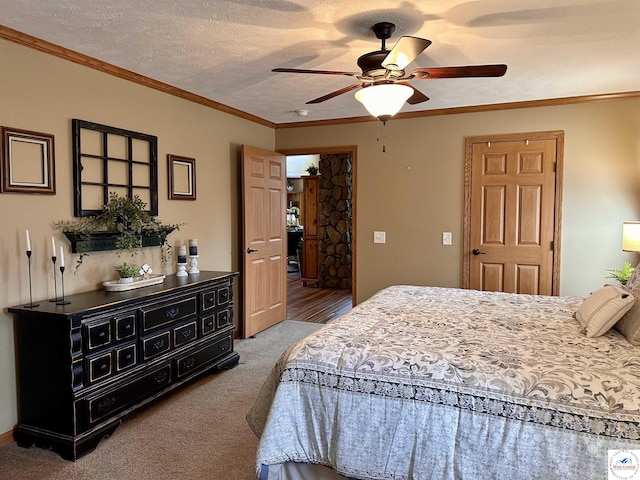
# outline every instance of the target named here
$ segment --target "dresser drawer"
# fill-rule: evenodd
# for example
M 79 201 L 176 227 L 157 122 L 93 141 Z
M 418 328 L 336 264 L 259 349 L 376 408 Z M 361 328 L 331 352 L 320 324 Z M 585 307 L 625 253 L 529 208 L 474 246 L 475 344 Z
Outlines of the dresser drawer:
M 86 382 L 90 384 L 108 377 L 112 374 L 113 364 L 112 351 L 107 351 L 109 352 L 94 355 L 86 358 Z
M 159 306 L 155 306 L 141 309 L 142 327 L 143 333 L 149 331 L 195 314 L 197 309 L 197 304 L 196 297 L 192 296 Z
M 86 349 L 88 353 L 111 344 L 113 339 L 112 336 L 112 326 L 110 318 L 88 322 L 90 323 L 85 324 L 85 333 L 84 337 L 86 341 Z
M 141 342 L 142 360 L 145 361 L 167 352 L 171 349 L 171 331 L 164 331 L 164 332 L 146 337 L 141 338 Z
M 122 316 L 115 317 L 115 327 L 116 341 L 131 339 L 135 337 L 136 333 L 136 317 L 134 313 L 133 313 Z
M 188 343 L 196 339 L 197 337 L 197 323 L 194 319 L 194 321 L 188 323 L 174 328 L 173 333 L 173 343 L 174 347 L 179 347 Z
M 223 356 L 232 351 L 233 346 L 232 331 L 219 339 L 208 345 L 197 349 L 187 354 L 176 359 L 176 372 L 178 379 L 195 371 L 206 364 L 215 360 Z
M 88 412 L 88 422 L 92 424 L 118 412 L 170 384 L 172 371 L 169 363 L 162 367 L 134 380 L 120 385 L 117 389 L 88 398 L 85 401 Z
M 216 321 L 216 328 L 221 329 L 228 325 L 232 324 L 232 309 L 226 309 L 221 311 L 217 312 Z
M 216 314 L 212 312 L 212 314 L 200 317 L 201 337 L 212 333 L 216 330 Z
M 134 342 L 132 344 L 120 347 L 115 349 L 116 369 L 116 373 L 125 370 L 134 366 L 138 363 L 137 360 L 137 346 Z
M 217 305 L 219 306 L 223 306 L 228 304 L 231 300 L 231 290 L 230 286 L 226 286 L 218 289 L 217 294 Z

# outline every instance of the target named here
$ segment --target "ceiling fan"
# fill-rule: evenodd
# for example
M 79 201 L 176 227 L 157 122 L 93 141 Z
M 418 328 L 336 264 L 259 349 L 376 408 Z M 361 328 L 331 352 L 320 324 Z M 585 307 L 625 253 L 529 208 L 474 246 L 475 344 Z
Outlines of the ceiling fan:
M 405 101 L 412 105 L 427 101 L 428 97 L 407 82 L 414 79 L 419 80 L 446 78 L 479 77 L 499 77 L 505 74 L 507 66 L 503 64 L 486 65 L 439 67 L 417 68 L 408 73 L 404 69 L 431 44 L 431 40 L 410 36 L 402 36 L 391 50 L 386 49 L 385 43 L 395 30 L 395 24 L 388 22 L 379 22 L 371 27 L 377 38 L 381 40 L 381 49 L 359 56 L 357 63 L 362 72 L 355 72 L 283 68 L 274 68 L 274 72 L 332 75 L 343 75 L 357 78 L 359 82 L 306 102 L 308 104 L 320 103 L 345 93 L 361 88 L 355 95 L 357 100 L 364 104 L 369 112 L 384 122 L 400 110 Z

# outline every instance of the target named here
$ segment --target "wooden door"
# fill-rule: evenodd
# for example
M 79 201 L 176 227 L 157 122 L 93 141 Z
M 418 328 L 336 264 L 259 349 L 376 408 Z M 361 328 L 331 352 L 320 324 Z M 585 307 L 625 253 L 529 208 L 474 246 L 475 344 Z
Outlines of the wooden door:
M 465 287 L 479 290 L 534 294 L 557 295 L 559 290 L 559 255 L 561 188 L 561 169 L 563 132 L 551 132 L 475 138 L 466 139 L 465 194 L 466 199 L 463 266 L 463 279 Z
M 242 146 L 242 201 L 243 223 L 243 326 L 242 333 L 243 337 L 251 336 L 286 318 L 286 262 L 286 165 L 284 155 L 248 146 Z

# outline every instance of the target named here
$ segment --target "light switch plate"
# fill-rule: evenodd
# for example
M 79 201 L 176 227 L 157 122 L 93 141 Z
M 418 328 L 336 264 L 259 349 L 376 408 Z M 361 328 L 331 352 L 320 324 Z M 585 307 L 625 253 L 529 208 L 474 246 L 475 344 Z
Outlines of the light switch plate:
M 452 233 L 450 232 L 443 232 L 442 235 L 442 244 L 445 245 L 452 245 Z
M 386 232 L 380 231 L 374 231 L 373 242 L 376 243 L 386 243 Z

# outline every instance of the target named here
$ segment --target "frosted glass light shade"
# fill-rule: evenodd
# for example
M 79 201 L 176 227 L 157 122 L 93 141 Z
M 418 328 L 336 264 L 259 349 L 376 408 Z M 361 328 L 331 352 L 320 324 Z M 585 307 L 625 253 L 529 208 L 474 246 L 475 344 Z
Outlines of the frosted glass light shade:
M 640 252 L 640 222 L 623 222 L 622 245 L 622 250 L 629 252 Z
M 365 106 L 369 113 L 383 121 L 387 120 L 398 112 L 402 107 L 406 101 L 413 93 L 413 89 L 407 85 L 397 84 L 382 84 L 365 87 L 355 93 L 355 98 Z

